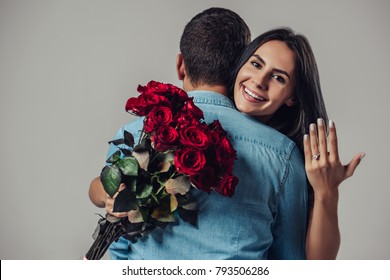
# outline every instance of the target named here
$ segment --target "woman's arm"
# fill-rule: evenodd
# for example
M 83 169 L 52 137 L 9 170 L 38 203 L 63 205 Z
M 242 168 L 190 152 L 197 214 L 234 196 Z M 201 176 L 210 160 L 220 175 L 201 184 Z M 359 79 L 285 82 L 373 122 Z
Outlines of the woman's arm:
M 329 137 L 326 136 L 326 128 L 323 120 L 319 119 L 317 123 L 318 127 L 318 133 L 315 124 L 310 124 L 310 135 L 304 135 L 304 142 L 305 167 L 308 179 L 314 190 L 314 205 L 310 214 L 306 244 L 306 249 L 307 259 L 336 259 L 340 244 L 340 233 L 338 223 L 338 202 L 339 194 L 338 187 L 344 180 L 352 176 L 356 168 L 365 154 L 363 153 L 357 154 L 348 165 L 342 165 L 339 158 L 336 129 L 332 121 L 329 122 Z
M 96 206 L 102 208 L 106 208 L 104 209 L 108 212 L 107 213 L 119 218 L 122 218 L 127 216 L 127 212 L 113 212 L 113 210 L 115 199 L 119 192 L 123 190 L 126 186 L 122 183 L 119 188 L 117 193 L 111 198 L 105 191 L 102 183 L 101 182 L 100 177 L 96 177 L 91 181 L 89 191 L 89 196 L 92 203 Z
M 100 180 L 100 177 L 96 177 L 91 181 L 89 189 L 89 197 L 92 203 L 96 206 L 100 208 L 104 208 L 106 205 L 107 193 L 106 193 Z
M 311 210 L 308 227 L 306 243 L 306 251 L 307 259 L 311 260 L 318 259 L 336 259 L 340 244 L 340 233 L 338 223 L 337 204 L 338 206 L 338 194 L 335 193 L 334 196 L 325 197 L 323 198 L 315 196 L 314 206 Z

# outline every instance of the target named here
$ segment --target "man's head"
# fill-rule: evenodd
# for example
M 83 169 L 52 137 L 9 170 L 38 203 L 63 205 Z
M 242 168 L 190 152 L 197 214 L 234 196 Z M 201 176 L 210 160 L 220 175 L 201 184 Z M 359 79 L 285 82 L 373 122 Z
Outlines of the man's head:
M 180 42 L 180 53 L 177 60 L 178 75 L 180 79 L 187 78 L 194 88 L 204 85 L 217 85 L 228 86 L 230 79 L 230 74 L 243 50 L 250 41 L 250 32 L 248 27 L 241 17 L 234 12 L 223 8 L 210 8 L 195 16 L 185 27 Z

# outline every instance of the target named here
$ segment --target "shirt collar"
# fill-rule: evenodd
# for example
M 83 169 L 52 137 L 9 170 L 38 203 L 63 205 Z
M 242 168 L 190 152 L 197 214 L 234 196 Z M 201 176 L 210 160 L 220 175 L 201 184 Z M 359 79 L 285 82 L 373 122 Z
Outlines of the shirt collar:
M 234 103 L 231 99 L 224 95 L 216 92 L 203 90 L 196 90 L 192 91 L 189 91 L 188 94 L 189 96 L 194 98 L 194 102 L 200 104 L 211 104 L 220 105 L 234 109 L 235 109 Z

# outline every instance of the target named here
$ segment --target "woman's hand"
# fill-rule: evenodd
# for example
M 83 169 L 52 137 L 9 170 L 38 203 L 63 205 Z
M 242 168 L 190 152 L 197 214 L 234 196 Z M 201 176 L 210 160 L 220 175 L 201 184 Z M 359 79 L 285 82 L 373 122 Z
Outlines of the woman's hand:
M 113 212 L 114 205 L 115 201 L 115 199 L 118 195 L 120 191 L 121 191 L 126 187 L 125 184 L 121 184 L 117 192 L 112 198 L 107 194 L 106 197 L 105 205 L 105 209 L 109 214 L 118 218 L 123 218 L 127 216 L 127 212 Z
M 311 123 L 309 135 L 304 135 L 304 143 L 305 167 L 308 179 L 314 190 L 314 204 L 312 209 L 310 209 L 310 214 L 306 242 L 306 254 L 308 259 L 336 259 L 340 244 L 340 233 L 338 223 L 338 216 L 337 212 L 339 195 L 338 188 L 341 183 L 346 179 L 352 176 L 356 168 L 365 154 L 361 153 L 357 154 L 346 166 L 341 163 L 339 158 L 336 129 L 332 121 L 329 122 L 329 135 L 327 138 L 325 124 L 323 119 L 318 119 L 317 126 Z
M 329 123 L 329 135 L 327 138 L 325 124 L 323 119 L 318 119 L 317 123 L 318 131 L 315 124 L 310 124 L 310 130 L 309 135 L 304 135 L 304 143 L 305 167 L 308 179 L 314 190 L 315 198 L 338 197 L 338 187 L 344 180 L 352 176 L 355 170 L 365 155 L 365 153 L 358 153 L 347 165 L 343 165 L 340 161 L 339 156 L 336 129 L 334 124 L 331 120 Z

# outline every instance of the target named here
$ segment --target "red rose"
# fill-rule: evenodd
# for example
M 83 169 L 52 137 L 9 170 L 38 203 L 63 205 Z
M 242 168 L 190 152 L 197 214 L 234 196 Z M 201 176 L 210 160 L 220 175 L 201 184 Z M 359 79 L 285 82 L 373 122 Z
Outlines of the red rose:
M 216 150 L 217 156 L 217 160 L 220 162 L 227 158 L 231 158 L 236 159 L 236 151 L 229 140 L 226 136 L 225 136 L 220 139 L 220 141 L 216 144 L 217 148 Z
M 213 122 L 208 125 L 208 128 L 212 131 L 214 131 L 222 135 L 225 135 L 226 133 L 222 127 L 221 122 L 220 124 L 219 120 L 214 120 Z
M 177 124 L 178 127 L 195 126 L 199 124 L 199 120 L 195 119 L 192 115 L 188 114 L 185 112 L 178 112 L 175 116 L 175 120 Z
M 163 152 L 167 150 L 171 149 L 177 145 L 178 141 L 179 135 L 175 128 L 174 128 L 170 126 L 161 126 L 156 130 L 154 135 L 152 137 L 152 141 L 154 144 L 154 148 L 156 151 Z
M 131 113 L 135 115 L 142 116 L 146 115 L 149 112 L 145 111 L 146 107 L 146 103 L 141 99 L 138 97 L 132 97 L 128 99 L 125 107 L 126 111 Z
M 209 145 L 209 137 L 205 132 L 205 127 L 201 125 L 196 126 L 194 125 L 190 125 L 192 126 L 184 127 L 180 128 L 179 134 L 180 136 L 180 142 L 186 147 L 190 147 L 200 149 L 206 149 Z
M 181 111 L 189 115 L 198 121 L 204 118 L 204 116 L 203 112 L 200 108 L 195 105 L 192 98 L 190 98 L 190 100 L 189 98 L 184 106 L 183 106 Z
M 182 148 L 184 149 L 177 150 L 174 156 L 174 163 L 179 172 L 188 175 L 195 175 L 204 167 L 206 163 L 206 159 L 204 154 L 200 151 L 195 149 L 187 148 Z
M 210 132 L 209 134 L 210 134 L 211 141 L 214 143 L 219 143 L 221 138 L 225 136 L 226 134 L 226 133 L 223 129 L 219 121 L 217 120 L 215 120 L 207 126 Z
M 211 192 L 212 188 L 216 186 L 217 182 L 216 183 L 217 175 L 215 169 L 209 166 L 205 166 L 198 174 L 191 176 L 190 175 L 190 180 L 193 185 L 197 188 L 207 192 Z
M 222 195 L 230 197 L 234 195 L 236 185 L 238 184 L 238 179 L 237 177 L 230 174 L 226 174 L 221 180 L 218 186 L 215 190 Z
M 147 116 L 144 121 L 144 129 L 146 133 L 150 133 L 155 130 L 159 127 L 161 126 L 165 126 L 169 125 L 172 121 L 172 112 L 170 108 L 166 106 L 155 106 Z
M 175 101 L 182 103 L 187 102 L 185 101 L 189 100 L 188 94 L 183 90 L 182 89 L 171 84 L 167 84 L 168 86 L 169 91 L 173 97 Z
M 151 93 L 166 97 L 171 101 L 172 105 L 176 107 L 180 107 L 183 106 L 184 102 L 189 99 L 187 93 L 183 90 L 171 84 L 166 84 L 154 81 L 150 81 L 146 86 L 141 86 L 139 85 L 137 89 L 139 93 Z
M 138 92 L 143 94 L 144 93 L 153 93 L 161 95 L 164 95 L 160 93 L 165 93 L 169 91 L 169 85 L 167 84 L 162 83 L 154 81 L 150 81 L 146 86 L 143 86 L 139 85 L 137 89 Z
M 145 116 L 152 110 L 154 106 L 158 105 L 163 106 L 161 105 L 168 106 L 169 108 L 170 104 L 169 101 L 166 97 L 162 96 L 152 93 L 144 93 L 137 97 L 128 98 L 125 109 L 129 112 L 138 116 Z

